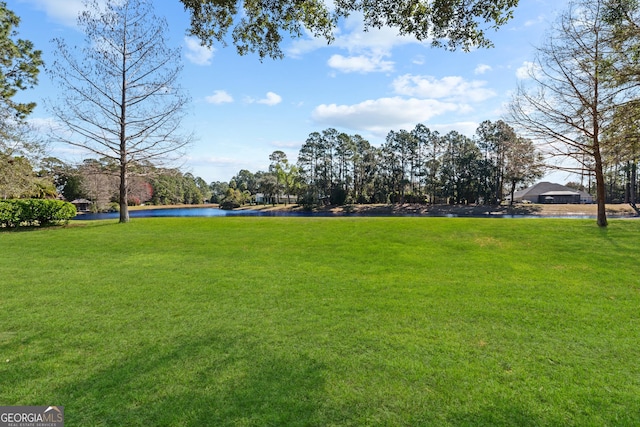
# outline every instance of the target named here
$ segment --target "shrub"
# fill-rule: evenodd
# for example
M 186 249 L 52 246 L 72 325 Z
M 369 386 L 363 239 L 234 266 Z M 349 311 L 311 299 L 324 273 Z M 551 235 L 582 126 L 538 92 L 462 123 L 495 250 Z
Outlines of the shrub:
M 237 189 L 229 188 L 227 191 L 225 198 L 221 202 L 219 206 L 221 209 L 229 210 L 233 209 L 238 208 L 244 204 L 245 199 L 245 195 Z
M 235 209 L 240 207 L 241 205 L 240 203 L 234 200 L 224 200 L 221 204 L 220 202 L 219 208 L 225 210 L 230 210 Z
M 40 226 L 59 223 L 65 223 L 77 214 L 76 207 L 70 203 L 57 200 L 41 199 L 18 199 L 0 201 L 0 227 L 5 228 L 9 228 L 21 226 Z
M 341 206 L 345 205 L 347 198 L 347 193 L 345 189 L 341 188 L 333 188 L 331 194 L 330 199 L 330 203 L 333 205 Z
M 19 208 L 17 204 L 10 201 L 0 201 L 0 227 L 13 227 L 17 226 L 20 222 Z

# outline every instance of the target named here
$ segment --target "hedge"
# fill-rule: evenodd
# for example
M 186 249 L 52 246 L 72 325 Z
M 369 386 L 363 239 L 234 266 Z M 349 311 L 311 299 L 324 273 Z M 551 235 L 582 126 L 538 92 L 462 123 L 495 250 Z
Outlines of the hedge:
M 10 228 L 22 226 L 40 226 L 67 222 L 77 214 L 76 207 L 71 203 L 58 200 L 42 199 L 14 199 L 10 200 L 0 200 L 0 228 Z

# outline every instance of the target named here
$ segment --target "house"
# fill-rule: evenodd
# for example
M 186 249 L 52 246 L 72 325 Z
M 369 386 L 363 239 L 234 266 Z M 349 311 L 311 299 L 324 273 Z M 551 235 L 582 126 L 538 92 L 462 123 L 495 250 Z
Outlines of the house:
M 276 198 L 276 196 L 267 196 L 263 193 L 257 193 L 255 196 L 255 203 L 258 204 L 274 203 L 277 199 L 280 203 L 297 203 L 297 196 L 293 195 L 289 195 L 281 194 Z
M 588 192 L 573 189 L 560 184 L 547 182 L 540 182 L 526 189 L 518 191 L 514 193 L 514 202 L 524 202 L 550 204 L 588 204 L 593 203 L 593 198 Z
M 581 199 L 580 194 L 576 191 L 548 191 L 550 192 L 543 193 L 538 196 L 538 203 L 545 204 L 580 204 Z
M 90 207 L 92 202 L 88 200 L 84 199 L 76 199 L 70 202 L 74 205 L 75 205 L 78 212 L 86 212 L 90 210 Z

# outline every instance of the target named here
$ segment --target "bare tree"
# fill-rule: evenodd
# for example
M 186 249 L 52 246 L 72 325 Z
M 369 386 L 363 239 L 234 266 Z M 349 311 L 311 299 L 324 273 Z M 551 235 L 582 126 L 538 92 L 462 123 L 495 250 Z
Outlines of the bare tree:
M 85 33 L 85 46 L 81 49 L 71 48 L 61 39 L 54 39 L 57 57 L 49 72 L 61 86 L 61 98 L 50 107 L 55 117 L 64 125 L 65 131 L 57 134 L 59 139 L 71 145 L 85 149 L 101 158 L 113 159 L 119 166 L 119 190 L 120 222 L 128 222 L 128 180 L 132 166 L 152 159 L 158 161 L 179 153 L 192 139 L 180 133 L 180 125 L 189 99 L 178 84 L 178 78 L 181 70 L 179 49 L 167 48 L 167 24 L 165 19 L 154 16 L 152 2 L 148 0 L 107 0 L 103 9 L 96 0 L 86 0 L 86 10 L 79 15 L 78 23 Z
M 578 165 L 568 170 L 580 171 L 582 166 L 591 168 L 595 176 L 598 208 L 597 224 L 602 227 L 607 226 L 605 206 L 605 186 L 602 155 L 603 133 L 612 120 L 616 106 L 623 104 L 632 96 L 633 86 L 627 82 L 615 83 L 612 75 L 606 71 L 611 69 L 610 63 L 615 57 L 612 47 L 612 28 L 605 20 L 607 0 L 580 0 L 573 2 L 552 28 L 545 44 L 537 49 L 537 56 L 529 72 L 530 79 L 519 87 L 510 107 L 512 122 L 529 137 L 545 145 L 549 155 L 569 157 Z

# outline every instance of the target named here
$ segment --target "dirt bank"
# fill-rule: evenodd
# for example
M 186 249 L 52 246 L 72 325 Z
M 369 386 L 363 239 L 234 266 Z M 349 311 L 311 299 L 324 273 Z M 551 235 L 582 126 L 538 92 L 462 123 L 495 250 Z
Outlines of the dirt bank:
M 584 216 L 595 217 L 597 213 L 597 205 L 593 204 L 586 205 L 568 204 L 522 204 L 510 206 L 462 205 L 431 205 L 409 204 L 369 204 L 363 205 L 329 206 L 314 209 L 313 212 L 341 215 L 349 214 L 360 215 L 383 216 L 475 216 L 473 217 L 508 215 L 519 215 L 549 217 L 580 217 Z M 242 210 L 305 212 L 304 207 L 293 204 L 286 205 L 280 204 L 278 205 L 246 205 L 236 210 Z M 611 217 L 639 217 L 640 213 L 628 204 L 606 204 L 607 215 Z M 214 204 L 205 204 L 203 205 L 175 205 L 130 207 L 130 210 L 151 209 L 219 207 Z
M 593 204 L 587 205 L 569 205 L 525 204 L 510 206 L 462 205 L 430 205 L 408 204 L 373 204 L 366 205 L 328 206 L 314 209 L 313 212 L 326 213 L 332 213 L 338 215 L 350 214 L 361 215 L 398 216 L 412 216 L 416 215 L 433 216 L 445 216 L 450 215 L 461 216 L 521 215 L 547 217 L 556 217 L 597 216 L 597 205 Z M 607 214 L 612 217 L 637 217 L 639 213 L 627 204 L 611 204 L 606 206 Z M 276 211 L 289 211 L 293 212 L 304 211 L 303 207 L 296 205 L 255 205 L 239 208 L 249 210 Z

